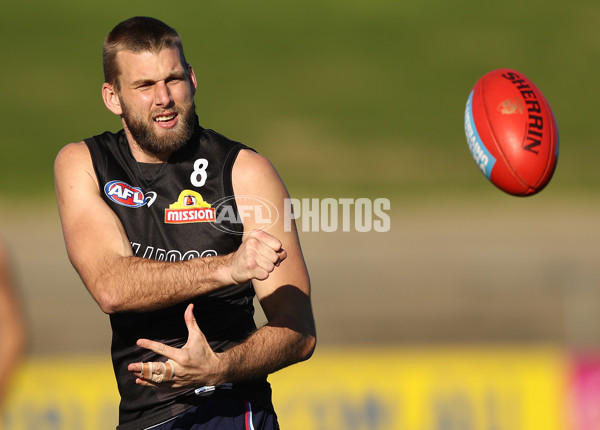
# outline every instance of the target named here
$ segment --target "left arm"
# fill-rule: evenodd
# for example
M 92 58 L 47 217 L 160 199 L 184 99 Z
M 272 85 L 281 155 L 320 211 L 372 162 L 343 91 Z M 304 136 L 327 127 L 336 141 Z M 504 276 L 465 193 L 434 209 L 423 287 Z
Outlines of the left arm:
M 266 158 L 251 151 L 242 150 L 233 167 L 233 188 L 236 196 L 253 196 L 269 201 L 278 209 L 279 217 L 267 232 L 281 241 L 282 247 L 287 253 L 287 257 L 264 281 L 253 280 L 257 296 L 268 320 L 267 324 L 256 331 L 245 341 L 221 353 L 213 352 L 195 321 L 190 304 L 184 316 L 189 332 L 188 342 L 180 349 L 172 348 L 160 343 L 140 338 L 138 345 L 166 356 L 175 368 L 173 380 L 169 383 L 174 387 L 212 385 L 254 379 L 265 376 L 291 364 L 308 359 L 313 353 L 316 342 L 316 333 L 310 297 L 310 282 L 294 223 L 287 229 L 283 218 L 285 201 L 289 194 L 276 171 Z M 249 217 L 244 217 L 244 241 L 253 230 L 255 235 L 260 222 Z M 146 379 L 138 378 L 136 382 L 143 385 L 156 385 L 151 376 Z M 141 371 L 140 363 L 131 363 L 129 371 L 139 375 Z M 161 366 L 154 366 L 154 380 L 161 380 Z

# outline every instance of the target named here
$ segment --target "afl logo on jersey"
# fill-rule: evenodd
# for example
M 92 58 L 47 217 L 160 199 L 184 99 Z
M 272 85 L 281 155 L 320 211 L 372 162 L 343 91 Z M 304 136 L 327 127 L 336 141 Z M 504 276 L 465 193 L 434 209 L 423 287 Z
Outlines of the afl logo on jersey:
M 108 198 L 117 204 L 132 208 L 137 208 L 145 205 L 146 201 L 143 193 L 141 189 L 137 187 L 134 187 L 122 181 L 114 180 L 107 183 L 104 187 L 104 191 Z

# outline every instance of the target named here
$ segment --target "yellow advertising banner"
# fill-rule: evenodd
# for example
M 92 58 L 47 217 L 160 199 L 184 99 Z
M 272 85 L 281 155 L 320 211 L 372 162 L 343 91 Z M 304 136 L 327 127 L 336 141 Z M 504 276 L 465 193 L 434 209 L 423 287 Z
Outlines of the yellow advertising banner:
M 269 378 L 273 386 L 275 407 L 283 430 L 523 430 L 568 430 L 566 397 L 569 371 L 564 352 L 550 348 L 384 348 L 363 347 L 359 348 L 319 348 L 311 360 L 280 371 Z M 118 420 L 118 396 L 109 357 L 66 357 L 62 358 L 34 358 L 26 362 L 15 377 L 2 419 L 3 428 L 9 430 L 51 429 L 70 430 L 95 430 L 115 428 Z
M 272 376 L 270 380 L 274 388 L 274 402 L 279 415 L 282 429 L 363 430 L 565 430 L 566 420 L 565 394 L 567 371 L 563 354 L 554 349 L 480 348 L 437 348 L 397 349 L 375 348 L 341 348 L 318 351 L 309 362 L 294 366 Z
M 36 357 L 24 362 L 19 372 L 14 377 L 3 415 L 3 424 L 0 428 L 7 430 L 98 430 L 115 429 L 118 422 L 118 411 L 119 397 L 111 363 L 109 357 L 72 357 Z

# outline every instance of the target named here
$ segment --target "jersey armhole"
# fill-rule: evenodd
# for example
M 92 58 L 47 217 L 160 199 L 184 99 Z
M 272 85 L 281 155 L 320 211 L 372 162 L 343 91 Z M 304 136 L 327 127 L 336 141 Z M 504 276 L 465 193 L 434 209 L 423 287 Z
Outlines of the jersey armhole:
M 106 169 L 107 160 L 106 159 L 106 154 L 100 150 L 98 141 L 93 137 L 84 139 L 84 142 L 86 145 L 90 154 L 94 171 L 100 188 L 102 188 L 100 184 L 103 180 Z
M 223 195 L 227 197 L 228 196 L 235 197 L 232 180 L 232 174 L 233 166 L 241 150 L 249 150 L 256 152 L 255 150 L 242 144 L 238 144 L 232 148 L 226 156 L 224 161 L 222 174 L 223 182 Z M 235 216 L 239 218 L 239 214 L 236 199 L 232 198 L 232 209 L 234 210 Z M 243 234 L 243 225 L 237 223 L 234 225 L 238 226 L 239 232 Z

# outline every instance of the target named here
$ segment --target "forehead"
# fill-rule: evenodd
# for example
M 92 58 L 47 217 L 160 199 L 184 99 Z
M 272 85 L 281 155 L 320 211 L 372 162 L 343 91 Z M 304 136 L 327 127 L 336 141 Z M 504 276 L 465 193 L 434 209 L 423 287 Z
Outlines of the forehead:
M 122 83 L 124 84 L 142 79 L 151 80 L 160 80 L 168 76 L 174 72 L 179 72 L 184 70 L 179 50 L 176 46 L 172 46 L 157 52 L 147 51 L 136 52 L 128 50 L 123 50 L 118 52 L 116 57 L 119 67 L 119 77 Z

